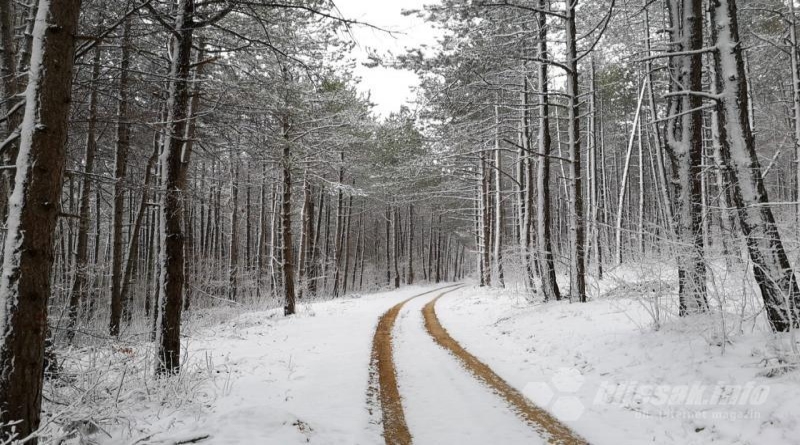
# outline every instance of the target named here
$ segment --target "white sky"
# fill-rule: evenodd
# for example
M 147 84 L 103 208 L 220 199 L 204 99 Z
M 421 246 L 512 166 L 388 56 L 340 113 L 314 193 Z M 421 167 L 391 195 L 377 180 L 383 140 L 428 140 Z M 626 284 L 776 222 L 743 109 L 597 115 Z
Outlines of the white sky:
M 373 51 L 384 57 L 390 53 L 396 55 L 404 53 L 406 48 L 418 47 L 423 44 L 433 45 L 436 41 L 436 31 L 428 24 L 418 17 L 401 15 L 401 10 L 422 9 L 424 4 L 430 4 L 435 0 L 395 0 L 391 1 L 349 0 L 333 0 L 345 18 L 365 22 L 396 33 L 392 35 L 363 26 L 354 27 L 353 32 L 357 45 L 355 56 L 359 64 L 355 71 L 356 75 L 363 79 L 359 88 L 364 92 L 371 92 L 371 101 L 376 104 L 376 112 L 384 116 L 399 109 L 401 105 L 406 104 L 414 98 L 411 89 L 419 85 L 419 78 L 412 72 L 379 67 L 375 68 L 366 68 L 360 63 L 367 60 L 368 51 Z

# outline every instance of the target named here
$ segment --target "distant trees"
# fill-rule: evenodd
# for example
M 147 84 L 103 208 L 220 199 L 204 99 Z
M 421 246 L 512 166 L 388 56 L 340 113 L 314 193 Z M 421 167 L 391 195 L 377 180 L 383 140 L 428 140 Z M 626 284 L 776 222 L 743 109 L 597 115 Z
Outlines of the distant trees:
M 472 3 L 454 0 L 428 8 L 429 19 L 439 22 L 449 29 L 442 53 L 428 60 L 410 52 L 402 61 L 423 75 L 436 74 L 427 78 L 427 100 L 437 106 L 432 110 L 449 128 L 445 143 L 453 153 L 453 168 L 463 173 L 463 180 L 475 179 L 475 192 L 466 199 L 478 201 L 470 207 L 478 214 L 468 219 L 476 222 L 476 261 L 481 271 L 481 284 L 503 286 L 504 264 L 510 263 L 505 252 L 510 246 L 509 240 L 519 240 L 523 268 L 529 271 L 528 286 L 533 294 L 535 280 L 546 300 L 559 300 L 562 294 L 556 281 L 556 264 L 565 260 L 569 265 L 570 298 L 575 301 L 586 301 L 586 221 L 588 214 L 585 201 L 581 109 L 583 92 L 580 83 L 581 61 L 593 51 L 611 19 L 614 3 L 592 6 L 601 10 L 591 24 L 579 22 L 576 3 L 552 5 L 546 2 Z M 567 51 L 555 56 L 548 46 L 554 38 L 554 28 L 564 32 Z M 554 90 L 551 75 L 553 69 L 565 74 L 565 88 Z M 561 229 L 553 235 L 553 215 L 558 216 Z M 551 170 L 555 164 L 561 170 L 557 181 Z M 580 36 L 577 28 L 584 24 L 589 33 Z M 567 111 L 556 115 L 554 126 L 551 121 L 554 109 Z M 490 142 L 493 146 L 491 157 L 486 151 Z M 516 175 L 506 166 L 518 166 Z M 569 248 L 562 250 L 556 245 L 562 243 Z M 532 73 L 528 68 L 529 64 L 536 66 Z M 514 192 L 518 199 L 507 199 Z M 503 218 L 510 211 L 514 218 Z M 454 54 L 449 48 L 460 48 Z M 473 163 L 469 168 L 460 163 Z
M 440 125 L 438 137 L 456 180 L 470 187 L 462 196 L 475 239 L 475 261 L 482 285 L 501 285 L 498 263 L 534 264 L 535 279 L 525 278 L 532 295 L 537 284 L 545 300 L 561 298 L 555 279 L 559 265 L 568 265 L 571 300 L 586 301 L 586 276 L 593 271 L 599 279 L 609 256 L 601 254 L 612 244 L 616 264 L 652 254 L 666 254 L 676 259 L 680 315 L 708 311 L 708 267 L 718 242 L 729 259 L 735 252 L 736 229 L 744 238 L 772 328 L 784 332 L 797 322 L 798 287 L 780 235 L 779 222 L 767 196 L 769 188 L 788 200 L 795 200 L 797 165 L 775 163 L 784 155 L 773 134 L 753 134 L 754 119 L 761 113 L 797 126 L 797 53 L 795 9 L 775 4 L 745 17 L 745 34 L 751 31 L 758 41 L 774 44 L 747 51 L 734 1 L 711 2 L 711 15 L 705 18 L 702 1 L 674 0 L 646 4 L 635 12 L 615 11 L 613 2 L 566 3 L 528 2 L 470 2 L 450 0 L 426 8 L 425 16 L 448 30 L 439 53 L 429 57 L 411 51 L 400 61 L 423 75 L 428 112 Z M 746 69 L 748 59 L 766 63 L 770 56 L 785 59 L 784 76 Z M 759 109 L 753 102 L 759 97 L 792 104 L 782 117 L 767 105 Z M 769 165 L 763 170 L 756 152 L 757 137 L 773 151 Z M 553 55 L 547 46 L 555 40 L 565 45 L 563 52 Z M 790 37 L 785 41 L 764 39 L 780 30 Z M 530 187 L 536 190 L 536 203 L 525 198 Z M 751 90 L 755 81 L 765 96 L 755 96 Z M 629 40 L 632 32 L 645 37 L 641 43 Z M 550 72 L 565 74 L 555 83 Z M 510 188 L 499 178 L 514 178 Z M 503 222 L 502 215 L 510 211 L 515 216 Z M 770 188 L 767 173 L 777 180 Z M 537 237 L 525 236 L 533 227 Z M 793 79 L 788 89 L 782 79 Z M 526 172 L 536 180 L 531 187 Z M 791 125 L 786 132 L 798 133 Z

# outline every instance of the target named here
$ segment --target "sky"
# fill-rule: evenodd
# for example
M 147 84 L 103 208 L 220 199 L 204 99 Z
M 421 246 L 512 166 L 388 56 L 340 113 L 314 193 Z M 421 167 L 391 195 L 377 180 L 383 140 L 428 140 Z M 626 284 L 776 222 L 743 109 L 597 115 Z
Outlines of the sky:
M 384 117 L 414 99 L 412 88 L 419 85 L 419 78 L 413 72 L 382 67 L 370 68 L 365 67 L 360 63 L 367 60 L 367 55 L 371 51 L 383 56 L 390 54 L 398 55 L 404 53 L 406 48 L 413 48 L 424 44 L 435 45 L 437 34 L 433 27 L 414 15 L 404 16 L 400 13 L 404 10 L 423 9 L 424 4 L 431 4 L 434 0 L 397 0 L 385 2 L 377 2 L 373 0 L 334 0 L 343 17 L 367 23 L 394 32 L 390 34 L 364 26 L 354 26 L 352 33 L 357 44 L 355 56 L 359 64 L 355 71 L 356 75 L 363 79 L 359 88 L 362 92 L 371 94 L 371 101 L 376 104 L 376 112 Z

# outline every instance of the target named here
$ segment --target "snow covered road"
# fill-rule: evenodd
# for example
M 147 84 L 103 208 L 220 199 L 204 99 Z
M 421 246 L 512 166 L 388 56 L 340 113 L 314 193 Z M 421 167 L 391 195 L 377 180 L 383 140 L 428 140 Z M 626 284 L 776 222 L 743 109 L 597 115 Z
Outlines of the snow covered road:
M 415 445 L 454 443 L 463 444 L 539 444 L 545 442 L 507 406 L 503 400 L 469 374 L 454 357 L 436 343 L 426 331 L 423 322 L 422 307 L 440 293 L 435 293 L 409 301 L 401 310 L 394 333 L 395 359 L 398 370 L 398 380 L 407 422 Z
M 557 443 L 584 443 L 556 421 L 548 422 L 546 414 L 520 415 L 519 402 L 514 409 L 506 393 L 490 387 L 473 365 L 465 365 L 464 358 L 443 347 L 444 328 L 438 334 L 430 329 L 431 310 L 423 317 L 423 307 L 440 296 L 462 294 L 454 285 L 414 286 L 357 298 L 347 298 L 301 305 L 298 315 L 286 318 L 275 311 L 244 313 L 224 323 L 191 334 L 188 347 L 190 362 L 204 369 L 198 372 L 215 376 L 197 391 L 209 393 L 207 408 L 193 412 L 182 409 L 173 412 L 143 413 L 142 419 L 151 425 L 147 431 L 163 431 L 149 436 L 142 444 L 166 444 L 201 438 L 203 444 L 265 444 L 286 445 L 313 443 L 329 445 L 386 444 L 531 444 L 549 443 L 537 431 L 554 431 L 567 439 Z M 402 429 L 392 429 L 385 415 L 390 404 Z M 381 355 L 390 361 L 389 374 L 380 370 Z

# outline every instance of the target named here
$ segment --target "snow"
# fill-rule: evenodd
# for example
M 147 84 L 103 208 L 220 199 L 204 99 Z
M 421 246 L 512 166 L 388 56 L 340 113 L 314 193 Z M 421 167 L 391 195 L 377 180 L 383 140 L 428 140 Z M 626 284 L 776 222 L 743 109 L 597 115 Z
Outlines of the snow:
M 608 297 L 582 304 L 564 302 L 530 305 L 516 295 L 474 287 L 442 297 L 437 306 L 440 321 L 452 336 L 507 381 L 544 407 L 594 444 L 676 443 L 687 444 L 723 443 L 730 444 L 796 444 L 800 430 L 799 377 L 796 370 L 771 379 L 765 376 L 765 365 L 770 359 L 771 334 L 755 332 L 728 339 L 724 354 L 710 326 L 716 324 L 703 317 L 668 321 L 658 332 L 652 329 L 650 316 L 644 306 L 636 299 Z
M 267 444 L 286 445 L 312 443 L 331 445 L 381 443 L 380 410 L 371 417 L 367 409 L 367 388 L 372 336 L 379 317 L 393 305 L 436 286 L 408 286 L 396 291 L 379 293 L 359 298 L 346 298 L 310 304 L 299 301 L 297 315 L 283 318 L 279 309 L 242 314 L 225 323 L 195 332 L 186 331 L 190 338 L 184 349 L 188 355 L 185 367 L 190 369 L 197 365 L 210 369 L 217 378 L 194 391 L 193 403 L 202 398 L 208 399 L 177 408 L 171 406 L 144 406 L 129 422 L 135 426 L 112 430 L 104 426 L 114 439 L 98 436 L 100 443 L 121 443 L 121 437 L 148 437 L 145 444 L 174 443 L 188 437 L 210 436 L 201 444 Z

